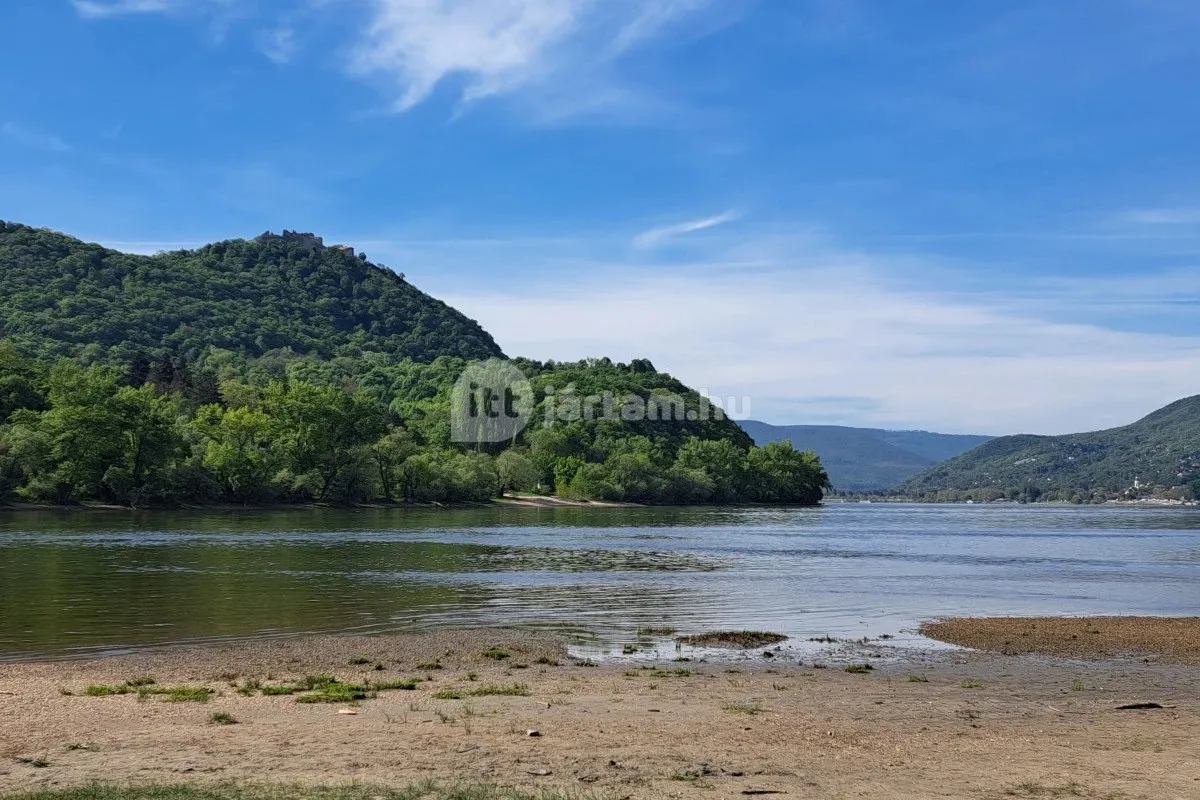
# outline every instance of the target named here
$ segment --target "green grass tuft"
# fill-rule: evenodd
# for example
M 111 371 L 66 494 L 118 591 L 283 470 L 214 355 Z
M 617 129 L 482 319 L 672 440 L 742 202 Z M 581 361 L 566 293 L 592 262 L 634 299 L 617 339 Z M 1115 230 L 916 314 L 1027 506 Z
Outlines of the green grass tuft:
M 309 704 L 320 703 L 336 703 L 353 702 L 367 698 L 369 692 L 365 686 L 335 682 L 331 684 L 327 684 L 310 693 L 300 695 L 296 697 L 296 702 Z
M 513 683 L 509 685 L 486 685 L 470 690 L 442 690 L 433 694 L 434 699 L 450 700 L 468 697 L 501 696 L 527 696 L 531 693 L 526 685 Z
M 206 687 L 176 686 L 149 693 L 161 696 L 163 702 L 190 702 L 207 703 L 214 693 L 212 689 Z
M 409 690 L 415 690 L 420 682 L 420 679 L 414 678 L 386 681 L 368 683 L 369 688 L 374 691 Z
M 210 721 L 212 724 L 225 725 L 230 725 L 237 724 L 237 720 L 229 712 L 214 712 L 210 717 Z

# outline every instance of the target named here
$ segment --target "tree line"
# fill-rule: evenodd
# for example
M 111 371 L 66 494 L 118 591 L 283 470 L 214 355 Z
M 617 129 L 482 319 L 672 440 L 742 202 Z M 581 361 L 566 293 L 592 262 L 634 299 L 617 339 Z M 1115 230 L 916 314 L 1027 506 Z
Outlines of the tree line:
M 204 363 L 136 357 L 124 365 L 63 359 L 50 363 L 29 358 L 10 342 L 0 341 L 0 502 L 62 503 L 96 501 L 131 505 L 408 502 L 417 503 L 480 502 L 511 492 L 551 494 L 566 498 L 660 504 L 748 503 L 809 504 L 819 502 L 829 481 L 816 456 L 780 443 L 757 448 L 729 421 L 636 426 L 610 419 L 534 425 L 517 439 L 502 446 L 461 446 L 448 441 L 448 388 L 464 362 L 457 359 L 353 365 L 286 357 L 283 370 L 213 351 Z M 567 365 L 520 362 L 538 385 L 615 382 L 644 393 L 654 382 L 686 390 L 642 361 L 628 367 L 600 360 Z

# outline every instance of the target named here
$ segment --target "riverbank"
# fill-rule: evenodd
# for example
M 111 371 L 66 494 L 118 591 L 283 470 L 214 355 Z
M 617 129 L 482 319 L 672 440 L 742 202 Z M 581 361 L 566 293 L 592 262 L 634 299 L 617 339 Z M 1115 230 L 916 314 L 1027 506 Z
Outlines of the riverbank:
M 795 796 L 960 797 L 1188 797 L 1200 791 L 1200 706 L 1193 668 L 1129 659 L 1089 662 L 959 651 L 887 651 L 879 642 L 865 646 L 849 665 L 801 663 L 756 649 L 735 664 L 692 662 L 596 667 L 569 657 L 562 642 L 548 636 L 504 630 L 478 630 L 407 636 L 282 639 L 235 645 L 176 648 L 98 660 L 0 665 L 0 792 L 75 786 L 95 781 L 146 784 L 237 782 L 401 786 L 429 778 L 445 783 L 480 782 L 529 790 L 560 789 L 629 798 L 738 796 L 774 792 Z M 302 696 L 351 697 L 360 687 L 367 696 L 354 702 L 296 702 Z M 264 694 L 264 687 L 315 687 L 299 694 Z M 1156 703 L 1161 709 L 1118 710 L 1136 703 Z
M 1034 654 L 1080 659 L 1144 658 L 1158 663 L 1200 666 L 1200 617 L 1110 617 L 994 618 L 952 618 L 926 623 L 920 629 L 925 636 L 961 646 L 1009 655 Z
M 191 511 L 206 512 L 232 512 L 330 510 L 407 510 L 497 508 L 642 508 L 642 504 L 592 500 L 572 500 L 550 496 L 532 495 L 506 495 L 486 502 L 436 503 L 387 503 L 381 502 L 334 505 L 311 503 L 233 504 L 225 503 L 134 507 L 94 502 L 71 504 L 48 504 L 22 503 L 0 504 L 0 513 L 11 512 L 125 512 L 142 511 L 183 512 Z

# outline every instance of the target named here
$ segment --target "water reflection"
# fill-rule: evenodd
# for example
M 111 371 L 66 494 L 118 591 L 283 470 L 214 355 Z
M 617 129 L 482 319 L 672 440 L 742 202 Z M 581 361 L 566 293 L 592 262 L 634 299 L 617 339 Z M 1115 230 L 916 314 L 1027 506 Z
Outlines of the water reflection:
M 327 631 L 370 632 L 481 625 L 513 625 L 555 629 L 603 644 L 629 640 L 638 625 L 668 625 L 684 630 L 724 627 L 772 628 L 798 637 L 897 634 L 924 618 L 948 614 L 1121 613 L 1194 614 L 1200 600 L 1200 509 L 1169 509 L 907 506 L 874 504 L 806 509 L 537 509 L 383 510 L 190 513 L 0 513 L 0 658 L 112 650 L 161 643 Z

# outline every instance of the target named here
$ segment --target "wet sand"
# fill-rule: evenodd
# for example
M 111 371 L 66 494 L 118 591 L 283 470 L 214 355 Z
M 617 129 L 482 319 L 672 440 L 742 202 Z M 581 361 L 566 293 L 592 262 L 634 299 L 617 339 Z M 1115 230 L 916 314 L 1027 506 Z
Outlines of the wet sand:
M 1088 662 L 952 650 L 892 651 L 874 642 L 845 658 L 875 666 L 861 675 L 849 673 L 831 659 L 821 666 L 752 649 L 738 663 L 661 662 L 656 670 L 620 665 L 588 666 L 568 657 L 561 642 L 547 636 L 491 630 L 370 638 L 332 637 L 267 641 L 239 646 L 182 648 L 99 660 L 0 665 L 0 792 L 84 784 L 96 780 L 140 785 L 215 781 L 403 785 L 419 780 L 478 781 L 528 789 L 561 788 L 619 798 L 734 797 L 776 792 L 790 797 L 955 798 L 1055 797 L 1200 798 L 1200 705 L 1193 667 L 1131 658 Z M 238 695 L 233 685 L 250 678 L 278 684 L 324 672 L 352 682 L 423 678 L 414 690 L 385 691 L 355 704 L 304 704 L 289 696 Z M 207 703 L 167 703 L 157 696 L 85 696 L 89 684 L 118 684 L 147 674 L 161 685 L 205 685 L 217 692 Z M 528 695 L 436 699 L 435 692 L 467 693 L 488 685 L 524 684 Z M 237 724 L 212 724 L 213 712 L 230 713 Z M 1129 703 L 1158 703 L 1153 710 L 1117 710 Z
M 1113 617 L 1057 618 L 951 618 L 923 624 L 920 630 L 925 636 L 965 647 L 1011 655 L 1031 653 L 1078 659 L 1143 658 L 1162 663 L 1200 666 L 1200 617 L 1171 618 L 1157 617 Z

